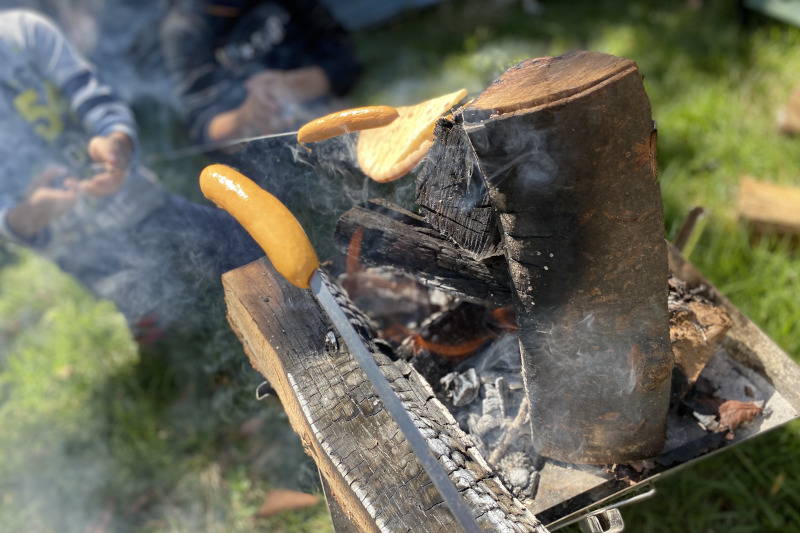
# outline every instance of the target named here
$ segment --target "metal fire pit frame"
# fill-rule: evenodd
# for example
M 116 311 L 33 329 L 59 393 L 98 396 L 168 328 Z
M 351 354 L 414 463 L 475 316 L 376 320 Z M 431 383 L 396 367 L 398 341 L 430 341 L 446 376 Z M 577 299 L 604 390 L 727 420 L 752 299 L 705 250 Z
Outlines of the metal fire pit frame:
M 605 521 L 618 515 L 617 507 L 655 495 L 654 483 L 664 476 L 678 471 L 712 455 L 724 452 L 731 446 L 758 436 L 783 425 L 800 416 L 800 367 L 762 331 L 739 310 L 687 260 L 683 257 L 676 247 L 669 245 L 669 263 L 671 273 L 692 287 L 707 286 L 706 296 L 729 313 L 734 324 L 721 342 L 724 353 L 736 364 L 740 365 L 766 381 L 794 412 L 771 413 L 768 428 L 757 431 L 740 428 L 732 441 L 713 451 L 699 455 L 685 462 L 662 468 L 646 479 L 632 486 L 617 480 L 611 479 L 601 483 L 584 492 L 544 510 L 533 511 L 549 530 L 553 531 L 580 521 L 584 531 L 591 531 L 592 518 L 603 517 Z M 614 528 L 596 531 L 622 531 Z

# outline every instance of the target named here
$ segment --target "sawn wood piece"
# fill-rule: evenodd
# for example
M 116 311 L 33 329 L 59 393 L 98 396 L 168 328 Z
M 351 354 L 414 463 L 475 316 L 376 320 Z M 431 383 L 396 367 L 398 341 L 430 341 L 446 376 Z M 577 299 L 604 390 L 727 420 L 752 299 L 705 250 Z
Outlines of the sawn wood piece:
M 739 217 L 751 224 L 755 230 L 766 235 L 775 234 L 800 235 L 800 187 L 790 187 L 757 180 L 746 175 L 740 181 L 737 210 Z

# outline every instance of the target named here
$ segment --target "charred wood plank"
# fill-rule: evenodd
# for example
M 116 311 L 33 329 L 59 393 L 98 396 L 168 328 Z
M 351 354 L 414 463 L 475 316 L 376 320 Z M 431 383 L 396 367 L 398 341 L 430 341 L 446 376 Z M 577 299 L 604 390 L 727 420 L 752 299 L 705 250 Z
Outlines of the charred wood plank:
M 615 463 L 656 456 L 663 447 L 673 362 L 668 327 L 667 294 L 668 263 L 655 155 L 655 131 L 649 103 L 635 62 L 599 53 L 580 52 L 558 57 L 529 60 L 511 68 L 463 111 L 464 128 L 474 149 L 501 227 L 503 242 L 512 282 L 526 382 L 530 399 L 534 443 L 539 453 L 559 461 L 583 463 Z
M 263 259 L 227 273 L 223 277 L 229 322 L 239 337 L 253 366 L 272 383 L 305 449 L 314 459 L 338 503 L 359 531 L 385 531 L 456 532 L 460 529 L 406 441 L 346 346 L 337 335 L 311 293 L 292 286 L 276 274 L 267 260 Z M 427 383 L 403 360 L 392 362 L 368 337 L 365 342 L 392 386 L 427 439 L 431 450 L 445 468 L 485 530 L 546 532 L 537 519 L 508 493 L 449 413 L 435 397 Z
M 436 288 L 462 299 L 491 307 L 502 307 L 511 303 L 511 286 L 504 256 L 490 257 L 481 261 L 475 259 L 427 224 L 422 217 L 381 200 L 372 200 L 364 207 L 355 207 L 345 213 L 338 222 L 334 236 L 335 245 L 341 251 L 355 256 L 368 265 L 397 269 L 410 273 L 427 286 Z M 356 236 L 359 243 L 358 250 L 350 250 Z

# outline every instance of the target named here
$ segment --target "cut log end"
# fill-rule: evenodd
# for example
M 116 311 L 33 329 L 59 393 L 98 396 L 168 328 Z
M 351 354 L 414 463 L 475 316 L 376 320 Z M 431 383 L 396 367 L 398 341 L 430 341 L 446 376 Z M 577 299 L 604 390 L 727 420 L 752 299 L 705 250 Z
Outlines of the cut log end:
M 490 112 L 494 114 L 502 114 L 531 109 L 571 97 L 589 89 L 623 72 L 637 69 L 635 61 L 597 52 L 579 51 L 561 56 L 531 59 L 521 62 L 507 71 L 468 106 L 468 112 Z

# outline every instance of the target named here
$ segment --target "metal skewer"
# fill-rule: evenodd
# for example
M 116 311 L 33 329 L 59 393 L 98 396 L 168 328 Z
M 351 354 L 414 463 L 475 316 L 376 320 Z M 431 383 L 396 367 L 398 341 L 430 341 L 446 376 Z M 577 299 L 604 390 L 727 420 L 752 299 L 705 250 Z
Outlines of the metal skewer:
M 437 459 L 433 456 L 425 439 L 410 417 L 407 411 L 376 363 L 371 354 L 331 293 L 323 282 L 320 272 L 316 269 L 309 280 L 310 287 L 315 296 L 375 389 L 387 410 L 399 427 L 448 507 L 465 532 L 470 533 L 478 533 L 482 531 L 476 520 Z
M 385 407 L 396 423 L 456 520 L 466 533 L 478 533 L 482 531 L 475 518 L 437 458 L 433 456 L 427 442 L 376 363 L 371 353 L 324 282 L 316 253 L 300 223 L 288 209 L 276 198 L 237 171 L 224 165 L 211 165 L 202 171 L 200 178 L 201 189 L 205 196 L 237 218 L 266 253 L 275 269 L 288 281 L 299 288 L 311 290 L 378 394 Z

